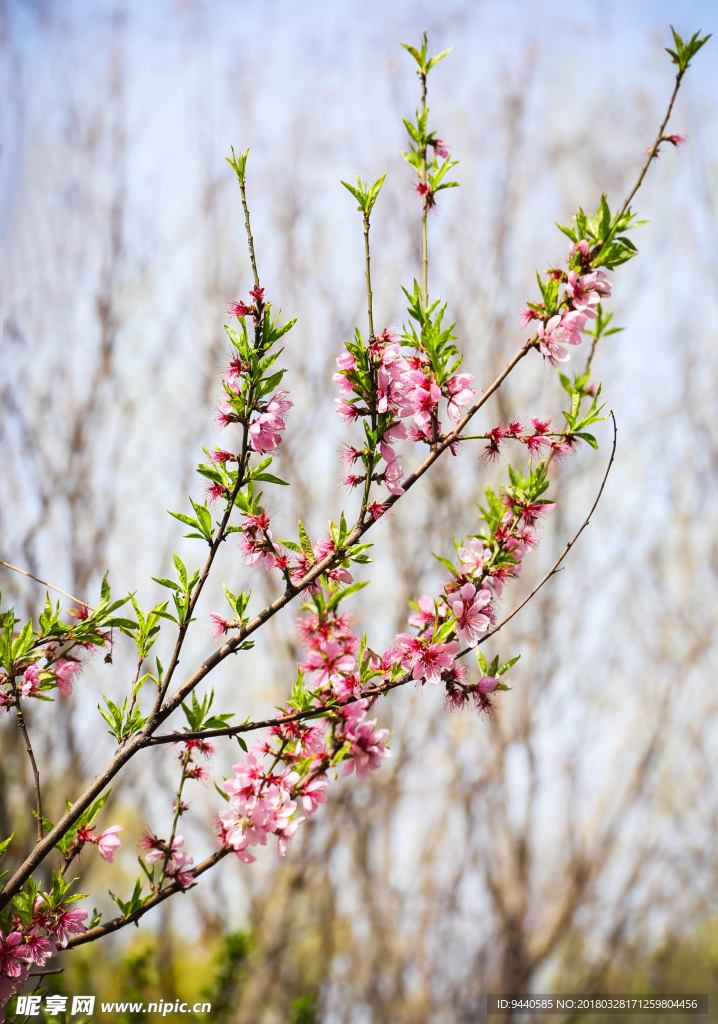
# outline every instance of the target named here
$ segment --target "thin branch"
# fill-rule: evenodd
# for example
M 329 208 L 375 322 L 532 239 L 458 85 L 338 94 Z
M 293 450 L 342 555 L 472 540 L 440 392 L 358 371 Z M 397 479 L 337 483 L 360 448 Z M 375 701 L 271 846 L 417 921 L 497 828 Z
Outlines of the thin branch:
M 651 149 L 637 180 L 637 182 L 625 201 L 616 219 L 619 220 L 623 216 L 631 201 L 641 186 L 644 178 L 651 163 L 656 155 L 672 112 L 673 107 L 686 69 L 682 69 L 678 71 L 674 88 L 664 120 L 659 130 L 656 141 Z
M 427 227 L 428 205 L 428 194 L 426 190 L 422 196 L 422 213 L 421 217 L 422 229 L 422 288 L 424 308 L 428 308 L 428 236 Z M 426 189 L 427 183 L 427 148 L 425 144 L 420 150 L 421 167 L 420 172 L 420 180 Z M 420 74 L 422 92 L 421 101 L 422 115 L 426 114 L 427 74 Z
M 140 908 L 128 917 L 118 917 L 87 931 L 80 935 L 71 936 L 66 948 L 71 948 L 93 941 L 133 923 L 137 923 L 142 916 L 169 897 L 174 894 L 181 891 L 187 891 L 187 887 L 183 887 L 175 880 L 167 887 L 154 895 Z M 234 850 L 228 847 L 223 847 L 198 865 L 188 873 L 197 878 L 216 864 Z
M 4 561 L 0 560 L 0 564 L 18 573 L 30 578 L 39 583 L 68 598 L 77 604 L 87 608 L 91 611 L 96 610 L 85 602 L 80 600 L 61 589 L 47 582 L 24 570 L 14 566 Z
M 37 843 L 43 842 L 43 818 L 39 772 L 22 710 L 19 690 L 13 678 L 12 683 L 17 714 L 18 724 L 24 739 L 27 753 L 31 763 L 34 779 L 34 786 L 37 822 Z
M 575 535 L 567 544 L 559 558 L 551 569 L 525 599 L 503 620 L 478 642 L 482 643 L 497 632 L 513 618 L 535 595 L 551 577 L 557 573 L 561 564 L 584 530 L 588 525 L 601 497 L 614 460 L 617 440 L 617 427 L 615 417 L 612 410 L 610 414 L 612 419 L 614 432 L 612 449 L 610 459 L 599 490 L 595 500 L 586 518 Z

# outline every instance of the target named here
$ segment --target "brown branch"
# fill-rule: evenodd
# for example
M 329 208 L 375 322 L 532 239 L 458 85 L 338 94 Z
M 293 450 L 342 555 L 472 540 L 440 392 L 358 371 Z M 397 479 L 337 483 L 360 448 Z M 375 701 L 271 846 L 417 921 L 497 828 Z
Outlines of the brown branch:
M 43 821 L 40 782 L 39 772 L 23 715 L 18 687 L 13 678 L 12 683 L 17 714 L 18 724 L 24 739 L 26 748 L 32 767 L 34 779 L 34 788 L 36 805 L 37 827 L 37 843 L 42 842 L 43 836 Z
M 677 72 L 675 85 L 669 103 L 666 115 L 663 122 L 660 127 L 654 146 L 652 147 L 640 173 L 637 182 L 625 201 L 619 213 L 616 218 L 617 222 L 623 216 L 631 201 L 641 186 L 648 169 L 652 161 L 656 156 L 668 122 L 686 69 L 682 69 Z
M 181 891 L 188 891 L 175 880 L 164 889 L 151 897 L 142 907 L 127 917 L 118 917 L 87 931 L 81 935 L 71 936 L 66 948 L 72 948 L 76 946 L 95 941 L 130 924 L 139 922 L 140 918 L 146 913 L 175 893 Z M 234 850 L 228 847 L 224 847 L 216 852 L 189 872 L 193 877 L 197 878 Z
M 24 570 L 14 566 L 4 561 L 0 560 L 0 564 L 14 571 L 32 579 L 54 591 L 59 593 L 68 598 L 77 604 L 87 608 L 92 611 L 96 610 L 85 602 L 80 600 L 61 589 L 51 584 Z
M 612 449 L 610 459 L 599 490 L 595 500 L 586 518 L 575 535 L 567 544 L 559 558 L 551 569 L 525 599 L 503 620 L 478 642 L 482 643 L 501 629 L 529 602 L 550 578 L 558 572 L 561 564 L 588 524 L 600 500 L 610 471 L 614 460 L 617 440 L 617 429 L 615 417 L 611 410 L 610 415 L 612 419 L 614 432 Z

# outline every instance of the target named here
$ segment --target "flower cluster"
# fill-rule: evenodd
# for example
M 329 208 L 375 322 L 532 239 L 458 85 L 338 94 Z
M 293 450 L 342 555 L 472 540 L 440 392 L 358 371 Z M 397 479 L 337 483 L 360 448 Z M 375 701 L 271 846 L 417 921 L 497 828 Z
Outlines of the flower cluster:
M 54 875 L 52 890 L 48 893 L 40 892 L 33 886 L 16 901 L 6 925 L 0 931 L 0 1021 L 4 1020 L 2 1007 L 16 991 L 20 989 L 27 980 L 31 966 L 44 967 L 48 959 L 57 955 L 58 948 L 65 948 L 73 935 L 83 934 L 87 929 L 83 923 L 87 916 L 87 911 L 72 907 L 72 903 L 80 896 L 68 896 L 69 885 L 64 882 L 61 875 Z
M 148 830 L 142 836 L 139 845 L 145 864 L 149 865 L 160 861 L 164 876 L 177 881 L 182 888 L 187 888 L 193 884 L 194 878 L 190 870 L 194 862 L 192 857 L 186 852 L 181 849 L 184 845 L 184 837 L 178 833 L 174 835 L 170 843 L 158 837 Z
M 436 322 L 415 305 L 409 309 L 421 319 L 423 340 L 416 333 L 404 334 L 400 344 L 394 328 L 388 328 L 364 345 L 358 331 L 354 340 L 336 360 L 339 369 L 334 375 L 342 397 L 335 399 L 337 412 L 346 424 L 364 417 L 377 425 L 369 431 L 369 443 L 361 450 L 345 444 L 342 449 L 342 459 L 349 467 L 361 461 L 364 474 L 349 472 L 342 482 L 350 488 L 360 485 L 377 469 L 372 478 L 383 481 L 390 493 L 398 496 L 405 493 L 401 483 L 404 473 L 394 446 L 398 441 L 407 440 L 433 445 L 443 437 L 439 411 L 440 401 L 445 399 L 448 416 L 458 423 L 465 407 L 471 403 L 475 391 L 472 374 L 450 372 L 458 367 L 459 359 L 451 369 L 446 366 L 456 351 L 450 344 L 451 332 L 443 332 L 442 345 L 433 345 Z
M 523 328 L 533 321 L 537 321 L 537 338 L 539 350 L 554 367 L 558 362 L 567 362 L 570 357 L 566 346 L 577 346 L 581 344 L 582 336 L 588 322 L 598 318 L 601 300 L 611 296 L 611 285 L 602 271 L 593 268 L 596 257 L 596 246 L 592 249 L 586 237 L 571 243 L 566 262 L 569 266 L 568 273 L 552 270 L 548 271 L 549 284 L 545 287 L 539 277 L 544 299 L 542 304 L 528 303 L 519 311 L 520 323 Z M 558 286 L 564 284 L 564 293 L 558 298 Z

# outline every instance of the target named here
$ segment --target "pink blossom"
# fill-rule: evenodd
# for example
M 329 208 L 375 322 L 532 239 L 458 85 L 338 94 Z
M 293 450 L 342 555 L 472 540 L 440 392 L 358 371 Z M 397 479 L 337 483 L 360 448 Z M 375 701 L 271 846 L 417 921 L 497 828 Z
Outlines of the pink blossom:
M 419 638 L 407 633 L 400 633 L 395 638 L 395 643 L 384 652 L 383 661 L 390 666 L 400 661 L 404 667 L 413 667 L 418 657 L 422 647 L 422 642 Z
M 362 450 L 356 448 L 343 441 L 338 452 L 341 460 L 345 466 L 350 467 L 362 457 Z
M 214 641 L 217 642 L 223 634 L 235 627 L 238 623 L 228 620 L 216 612 L 210 612 L 209 617 L 212 623 L 210 632 Z
M 57 949 L 54 943 L 39 934 L 37 926 L 25 937 L 28 959 L 40 967 L 44 967 L 47 960 L 57 954 Z
M 62 911 L 57 918 L 53 930 L 61 948 L 66 947 L 71 936 L 74 935 L 84 934 L 87 929 L 82 922 L 87 916 L 87 911 L 75 908 Z
M 377 502 L 372 502 L 367 507 L 367 511 L 373 518 L 376 521 L 383 516 L 390 507 L 388 502 L 383 503 Z
M 451 669 L 454 664 L 454 657 L 460 646 L 458 642 L 453 641 L 448 643 L 441 643 L 427 644 L 418 652 L 418 656 L 413 668 L 412 677 L 417 680 L 425 678 L 427 682 L 437 685 L 441 678 L 442 669 Z
M 566 293 L 572 301 L 573 309 L 583 313 L 587 317 L 595 319 L 598 315 L 595 309 L 603 297 L 610 298 L 611 286 L 601 271 L 595 271 L 580 276 L 576 270 L 571 270 L 568 275 L 568 280 L 566 286 Z
M 457 633 L 461 641 L 469 647 L 475 647 L 479 639 L 490 628 L 491 620 L 482 611 L 491 600 L 491 593 L 485 589 L 481 589 L 477 592 L 473 584 L 468 583 L 463 586 L 459 592 L 460 599 L 454 600 L 452 604 L 453 613 L 456 618 Z
M 483 542 L 478 538 L 472 538 L 468 547 L 459 547 L 458 552 L 458 556 L 461 563 L 470 576 L 475 576 L 483 571 L 492 554 L 489 548 L 484 547 Z
M 101 833 L 97 840 L 98 850 L 101 857 L 108 863 L 113 863 L 114 852 L 120 847 L 121 843 L 117 833 L 123 830 L 123 826 L 116 825 L 110 827 Z
M 356 661 L 354 657 L 346 653 L 342 645 L 337 640 L 332 640 L 322 649 L 310 651 L 306 662 L 300 663 L 299 668 L 305 671 L 317 671 L 316 685 L 321 686 L 327 683 L 331 683 L 339 680 L 340 673 L 353 671 L 356 666 Z
M 262 453 L 276 449 L 281 441 L 280 432 L 284 430 L 286 425 L 284 419 L 288 410 L 294 405 L 286 396 L 288 392 L 280 391 L 270 398 L 265 410 L 249 427 L 250 444 L 254 451 Z
M 408 619 L 408 623 L 416 627 L 421 630 L 427 625 L 435 620 L 435 608 L 433 599 L 427 595 L 423 595 L 418 599 L 419 610 L 412 612 Z
M 360 416 L 355 406 L 350 402 L 338 398 L 334 400 L 336 405 L 335 411 L 343 421 L 346 426 L 354 421 Z
M 225 497 L 226 490 L 223 484 L 214 481 L 207 484 L 204 489 L 205 496 L 210 505 L 214 505 L 218 499 Z
M 437 384 L 429 378 L 425 377 L 421 371 L 412 371 L 409 376 L 414 385 L 408 397 L 415 424 L 422 429 L 428 429 L 431 423 L 431 418 L 435 411 L 441 396 L 441 391 Z
M 5 938 L 0 930 L 0 984 L 8 985 L 7 979 L 16 979 L 21 982 L 27 979 L 27 962 L 31 962 L 32 958 L 28 946 L 24 944 L 22 935 L 18 932 L 12 932 Z M 4 1000 L 4 991 L 0 988 L 0 1000 Z M 9 991 L 12 992 L 14 986 L 10 986 Z
M 38 692 L 40 685 L 40 674 L 41 670 L 36 662 L 24 668 L 24 681 L 20 688 L 21 695 L 23 699 L 34 695 Z
M 250 845 L 266 845 L 267 837 L 272 830 L 272 822 L 273 814 L 267 800 L 253 795 L 235 794 L 230 800 L 228 808 L 219 815 L 220 819 L 226 828 L 226 843 L 238 852 L 242 852 Z
M 448 159 L 449 153 L 448 144 L 440 139 L 435 139 L 433 140 L 429 140 L 429 145 L 433 146 L 438 157 L 442 159 Z
M 589 256 L 589 242 L 585 239 L 581 239 L 578 244 L 571 243 L 569 250 L 569 258 L 574 257 L 576 253 L 579 253 L 584 260 Z
M 466 373 L 462 373 L 452 377 L 445 383 L 450 395 L 447 410 L 449 415 L 454 421 L 458 423 L 461 417 L 461 407 L 468 405 L 471 401 L 474 394 L 476 394 L 476 390 L 470 387 L 474 380 L 473 375 Z
M 247 754 L 246 762 L 241 762 L 233 766 L 235 778 L 226 780 L 221 784 L 221 788 L 230 796 L 254 794 L 258 791 L 264 777 L 264 768 L 252 752 Z
M 390 757 L 391 753 L 386 746 L 390 733 L 388 729 L 375 729 L 376 721 L 368 721 L 355 725 L 345 731 L 345 737 L 350 743 L 350 751 L 343 770 L 344 777 L 355 771 L 358 779 L 363 780 L 369 772 L 380 768 L 382 760 Z
M 564 345 L 577 345 L 581 343 L 581 333 L 586 321 L 586 315 L 578 311 L 572 311 L 562 316 L 557 314 L 550 318 L 547 323 L 541 322 L 538 327 L 538 333 L 540 340 L 539 348 L 543 355 L 547 357 L 554 367 L 556 363 L 568 361 L 569 356 Z
M 477 692 L 484 695 L 495 691 L 499 684 L 499 680 L 497 678 L 488 676 L 482 678 L 476 685 Z
M 246 516 L 238 543 L 238 548 L 243 555 L 248 566 L 253 567 L 263 563 L 266 570 L 270 571 L 274 566 L 277 559 L 275 549 L 272 543 L 272 532 L 270 528 L 271 518 L 262 510 L 257 516 Z
M 314 777 L 306 784 L 301 793 L 301 800 L 303 808 L 306 813 L 308 818 L 311 818 L 312 814 L 319 804 L 326 802 L 326 796 L 323 791 L 328 785 L 327 780 L 319 777 Z
M 227 304 L 227 311 L 230 315 L 234 315 L 238 318 L 242 318 L 252 314 L 253 310 L 251 306 L 248 306 L 241 302 L 232 302 Z
M 356 369 L 356 363 L 354 355 L 346 349 L 340 356 L 336 358 L 336 363 L 342 371 L 350 371 Z
M 186 888 L 193 884 L 195 878 L 188 869 L 194 862 L 192 857 L 187 852 L 178 852 L 173 854 L 172 858 L 168 863 L 168 871 L 172 875 L 182 888 Z
M 211 461 L 217 464 L 224 464 L 229 461 L 235 461 L 237 457 L 231 453 L 215 446 L 215 451 L 209 455 Z
M 217 745 L 207 740 L 195 739 L 183 740 L 185 749 L 195 753 L 201 754 L 205 759 L 209 760 L 219 749 Z
M 167 845 L 166 841 L 161 839 L 150 832 L 145 832 L 142 837 L 139 844 L 139 850 L 146 851 L 145 861 L 149 864 L 164 858 L 167 849 Z M 184 844 L 184 837 L 181 835 L 175 835 L 172 842 L 172 857 Z
M 215 426 L 216 431 L 218 432 L 230 424 L 238 422 L 239 418 L 235 412 L 230 402 L 226 400 L 222 400 L 214 414 Z
M 396 459 L 388 464 L 384 474 L 386 487 L 392 494 L 399 495 L 404 494 L 404 488 L 401 486 L 400 481 L 404 475 L 404 470 Z
M 519 319 L 519 328 L 523 329 L 534 319 L 538 318 L 537 312 L 527 305 L 525 305 L 519 309 L 518 315 Z
M 349 491 L 363 483 L 366 478 L 365 475 L 361 476 L 353 474 L 348 474 L 341 479 L 341 484 Z
M 12 694 L 8 691 L 0 691 L 0 718 L 5 712 L 9 713 L 10 708 L 14 706 L 14 700 Z
M 55 674 L 57 687 L 63 695 L 70 696 L 73 691 L 72 676 L 80 669 L 80 664 L 77 660 L 60 658 L 51 666 L 51 671 Z

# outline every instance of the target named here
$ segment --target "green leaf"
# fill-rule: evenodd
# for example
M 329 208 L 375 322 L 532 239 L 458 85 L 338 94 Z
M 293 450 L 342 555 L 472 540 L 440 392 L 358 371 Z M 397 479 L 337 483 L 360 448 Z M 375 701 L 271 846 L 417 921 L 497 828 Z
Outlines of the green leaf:
M 496 673 L 497 676 L 500 677 L 506 673 L 515 664 L 519 661 L 521 656 L 518 655 L 504 664 L 499 667 Z
M 253 479 L 257 481 L 268 482 L 278 485 L 289 486 L 288 482 L 269 473 L 261 473 L 253 476 Z
M 230 798 L 228 794 L 223 791 L 217 784 L 218 783 L 214 782 L 214 788 L 224 801 L 228 802 Z M 245 748 L 246 751 L 246 745 Z
M 596 438 L 592 434 L 583 432 L 579 432 L 575 435 L 588 443 L 592 448 L 597 449 L 599 448 Z
M 5 840 L 0 842 L 0 858 L 2 857 L 8 848 L 14 836 L 14 832 L 9 838 Z
M 246 166 L 249 149 L 244 153 L 235 154 L 233 147 L 231 147 L 232 157 L 225 158 L 230 165 L 234 170 L 240 184 L 243 187 L 245 183 Z
M 304 553 L 310 561 L 314 560 L 313 550 L 310 539 L 302 522 L 298 520 L 298 530 L 301 547 Z
M 327 603 L 327 610 L 331 611 L 335 609 L 341 601 L 364 588 L 369 584 L 369 581 L 365 581 L 352 584 L 332 596 Z
M 151 581 L 152 579 L 162 587 L 168 587 L 172 590 L 179 590 L 179 584 L 177 584 L 172 580 L 166 580 L 163 578 L 151 577 Z
M 168 510 L 170 515 L 186 525 L 199 529 L 200 527 L 198 521 L 184 514 Z
M 455 566 L 447 559 L 432 552 L 434 558 L 436 559 L 455 576 L 458 574 Z
M 427 72 L 429 71 L 448 55 L 455 48 L 452 46 L 436 55 L 430 59 L 427 65 Z

